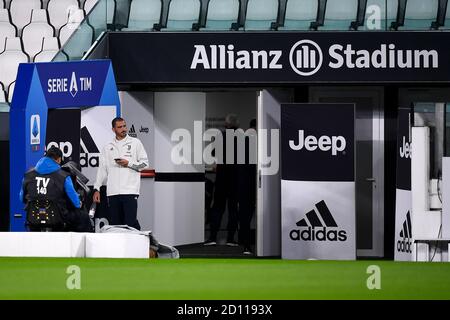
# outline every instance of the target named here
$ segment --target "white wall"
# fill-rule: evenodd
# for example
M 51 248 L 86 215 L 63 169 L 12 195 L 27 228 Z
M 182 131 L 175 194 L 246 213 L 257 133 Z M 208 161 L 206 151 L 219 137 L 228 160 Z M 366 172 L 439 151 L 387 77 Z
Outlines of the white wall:
M 155 186 L 155 224 L 154 233 L 159 241 L 171 245 L 179 245 L 204 242 L 204 182 L 175 182 L 156 181 Z M 204 93 L 188 92 L 156 92 L 155 97 L 155 169 L 157 173 L 204 173 L 204 164 L 175 164 L 171 158 L 172 149 L 177 143 L 171 141 L 172 132 L 177 129 L 187 129 L 191 134 L 191 138 L 194 139 L 194 121 L 204 121 L 206 98 Z M 190 160 L 194 160 L 193 154 Z
M 141 140 L 147 153 L 149 160 L 149 167 L 154 168 L 155 159 L 154 152 L 154 139 L 155 135 L 153 114 L 154 112 L 154 92 L 139 92 L 131 91 L 129 92 L 119 92 L 119 96 L 121 103 L 122 116 L 126 121 L 129 132 L 133 126 L 137 138 Z M 138 219 L 142 230 L 154 230 L 154 178 L 141 178 L 141 184 L 140 195 L 138 203 Z

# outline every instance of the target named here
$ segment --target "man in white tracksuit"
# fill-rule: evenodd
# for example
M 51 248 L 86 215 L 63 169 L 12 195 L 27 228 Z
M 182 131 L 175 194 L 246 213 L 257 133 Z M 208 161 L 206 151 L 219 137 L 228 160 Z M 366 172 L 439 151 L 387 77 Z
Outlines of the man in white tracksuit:
M 148 166 L 148 160 L 146 152 L 140 140 L 129 136 L 125 120 L 119 117 L 112 120 L 112 129 L 115 134 L 115 138 L 103 148 L 100 156 L 99 167 L 94 187 L 95 191 L 93 197 L 93 202 L 100 203 L 100 187 L 106 183 L 106 191 L 108 199 L 109 223 L 113 225 L 127 225 L 139 230 L 141 229 L 137 217 L 137 201 L 139 196 L 140 186 L 140 171 Z

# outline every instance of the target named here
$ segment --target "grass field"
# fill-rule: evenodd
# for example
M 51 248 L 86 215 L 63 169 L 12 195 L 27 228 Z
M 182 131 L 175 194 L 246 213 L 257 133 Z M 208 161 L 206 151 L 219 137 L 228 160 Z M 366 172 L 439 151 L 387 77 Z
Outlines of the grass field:
M 130 299 L 213 300 L 320 299 L 450 299 L 450 263 L 412 263 L 385 261 L 298 261 L 267 259 L 175 259 L 171 260 L 155 259 L 150 260 L 130 259 L 76 259 L 54 258 L 0 258 L 0 299 Z M 366 270 L 371 265 L 379 266 L 381 289 L 368 290 L 367 279 L 373 275 Z M 68 273 L 68 266 L 79 266 L 81 289 L 69 290 L 66 283 L 73 280 L 74 274 Z

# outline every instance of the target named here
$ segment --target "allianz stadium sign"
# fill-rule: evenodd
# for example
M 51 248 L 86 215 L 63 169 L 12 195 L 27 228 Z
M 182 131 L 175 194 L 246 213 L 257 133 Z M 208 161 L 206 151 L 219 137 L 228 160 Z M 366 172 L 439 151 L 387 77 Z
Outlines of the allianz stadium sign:
M 392 69 L 401 68 L 413 68 L 417 69 L 438 68 L 439 57 L 437 50 L 396 50 L 394 44 L 381 44 L 379 49 L 373 51 L 363 50 L 354 50 L 351 44 L 344 45 L 334 44 L 328 49 L 329 61 L 328 68 L 339 69 L 343 67 L 359 69 L 364 68 L 388 68 Z M 206 45 L 194 45 L 195 50 L 190 69 L 202 68 L 207 70 L 214 69 L 284 69 L 280 61 L 283 54 L 283 50 L 240 50 L 236 52 L 232 44 L 226 45 L 210 45 L 207 49 Z M 301 40 L 294 45 L 290 52 L 289 61 L 292 68 L 296 73 L 302 76 L 309 76 L 317 72 L 322 65 L 323 55 L 321 48 L 314 42 L 310 40 Z
M 113 62 L 119 82 L 168 83 L 271 83 L 342 82 L 450 82 L 450 36 L 449 32 L 310 32 L 306 33 L 286 32 L 244 32 L 202 33 L 114 33 L 110 35 L 109 54 Z M 123 50 L 124 47 L 133 49 Z

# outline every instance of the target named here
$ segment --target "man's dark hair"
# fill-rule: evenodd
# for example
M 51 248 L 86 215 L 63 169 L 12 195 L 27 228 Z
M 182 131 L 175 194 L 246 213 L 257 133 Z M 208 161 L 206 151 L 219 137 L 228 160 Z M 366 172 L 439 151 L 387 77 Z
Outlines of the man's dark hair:
M 124 119 L 120 117 L 117 117 L 113 119 L 112 122 L 112 128 L 115 128 L 116 123 L 119 122 L 124 121 Z
M 61 150 L 57 147 L 53 146 L 47 150 L 45 156 L 54 160 L 58 160 L 56 159 L 61 158 L 62 160 L 63 155 Z

